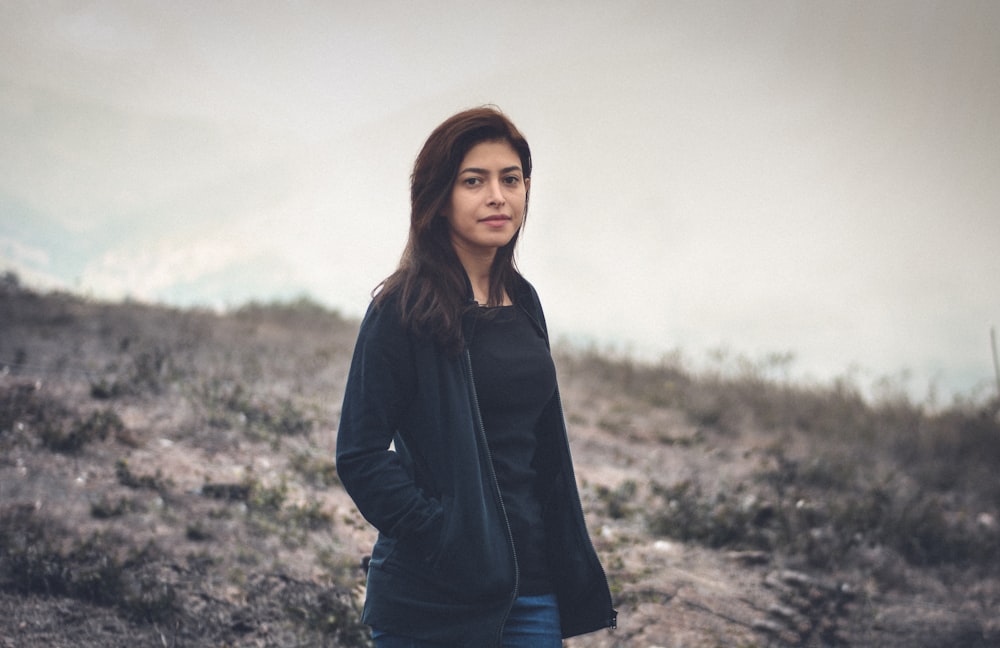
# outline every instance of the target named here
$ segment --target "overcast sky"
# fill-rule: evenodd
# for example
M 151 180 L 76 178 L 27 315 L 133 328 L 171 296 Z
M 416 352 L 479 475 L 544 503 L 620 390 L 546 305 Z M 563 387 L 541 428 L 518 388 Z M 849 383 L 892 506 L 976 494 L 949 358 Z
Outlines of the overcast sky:
M 786 351 L 795 354 L 792 374 L 823 381 L 851 373 L 863 384 L 909 372 L 906 388 L 920 397 L 933 385 L 945 395 L 991 387 L 990 329 L 1000 318 L 1000 3 L 948 1 L 724 2 L 273 2 L 2 2 L 0 11 L 0 269 L 15 269 L 25 281 L 107 297 L 219 306 L 305 294 L 354 316 L 364 311 L 371 288 L 395 267 L 407 232 L 409 170 L 422 141 L 439 122 L 459 109 L 497 103 L 527 134 L 535 159 L 531 208 L 520 254 L 521 268 L 540 291 L 554 335 L 651 357 L 677 350 L 697 362 L 719 347 L 755 358 Z

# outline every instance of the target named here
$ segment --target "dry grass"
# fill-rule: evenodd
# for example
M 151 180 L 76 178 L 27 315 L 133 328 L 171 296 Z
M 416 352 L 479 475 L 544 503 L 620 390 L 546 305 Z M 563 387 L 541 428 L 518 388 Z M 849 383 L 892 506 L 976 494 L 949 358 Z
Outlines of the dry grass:
M 338 409 L 357 324 L 306 300 L 272 305 L 252 304 L 227 315 L 126 303 L 97 303 L 66 294 L 37 295 L 6 276 L 0 290 L 0 607 L 9 613 L 0 630 L 23 645 L 368 645 L 357 615 L 363 576 L 358 566 L 374 535 L 342 491 L 332 459 Z M 919 645 L 898 628 L 913 627 L 946 645 L 971 632 L 982 641 L 963 645 L 997 645 L 1000 485 L 993 474 L 1000 457 L 997 402 L 967 401 L 932 409 L 894 393 L 870 403 L 846 380 L 830 385 L 797 385 L 783 377 L 784 355 L 698 374 L 676 359 L 652 364 L 580 349 L 560 349 L 557 356 L 585 509 L 626 619 L 647 620 L 612 636 L 597 635 L 568 642 L 573 647 L 644 645 Z M 931 629 L 908 617 L 889 627 L 876 609 L 917 600 L 956 612 Z M 78 624 L 64 624 L 68 605 L 77 611 Z M 828 580 L 852 585 L 846 589 L 819 587 Z M 801 605 L 802 591 L 824 592 Z M 800 606 L 792 622 L 781 609 Z
M 900 396 L 871 404 L 845 381 L 826 386 L 803 386 L 764 377 L 768 370 L 743 361 L 735 373 L 693 374 L 678 363 L 644 364 L 594 353 L 569 350 L 559 358 L 567 373 L 586 378 L 595 391 L 627 395 L 637 403 L 620 408 L 633 413 L 641 405 L 670 408 L 682 413 L 692 427 L 726 437 L 752 432 L 768 451 L 752 474 L 753 482 L 727 483 L 710 487 L 691 480 L 653 484 L 654 506 L 644 511 L 651 532 L 716 548 L 759 549 L 807 558 L 814 567 L 829 567 L 849 558 L 852 547 L 877 545 L 897 551 L 913 565 L 946 565 L 993 570 L 1000 552 L 994 520 L 1000 504 L 1000 481 L 991 476 L 1000 461 L 1000 432 L 996 400 L 979 403 L 961 401 L 932 413 Z M 634 481 L 601 491 L 611 517 L 621 518 L 635 494 Z M 605 416 L 597 425 L 614 427 Z

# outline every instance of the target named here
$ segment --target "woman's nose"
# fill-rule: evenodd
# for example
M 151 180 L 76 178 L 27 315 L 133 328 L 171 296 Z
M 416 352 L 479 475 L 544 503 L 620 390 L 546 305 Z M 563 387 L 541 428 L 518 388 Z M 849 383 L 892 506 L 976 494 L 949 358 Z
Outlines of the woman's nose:
M 489 206 L 500 206 L 505 202 L 499 182 L 489 182 L 490 192 L 487 204 Z

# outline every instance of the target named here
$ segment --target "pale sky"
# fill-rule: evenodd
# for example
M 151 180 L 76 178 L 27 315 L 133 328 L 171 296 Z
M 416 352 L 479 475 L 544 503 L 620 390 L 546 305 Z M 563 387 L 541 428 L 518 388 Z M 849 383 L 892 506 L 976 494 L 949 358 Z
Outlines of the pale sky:
M 721 347 L 756 359 L 770 353 L 793 352 L 792 374 L 821 381 L 851 373 L 864 387 L 881 377 L 909 374 L 904 386 L 918 398 L 934 386 L 943 396 L 993 388 L 989 330 L 1000 318 L 1000 3 L 992 1 L 501 2 L 0 2 L 0 269 L 16 270 L 29 284 L 64 287 L 98 297 L 219 306 L 306 294 L 349 315 L 362 314 L 371 288 L 394 268 L 407 233 L 409 169 L 420 146 L 435 125 L 458 110 L 490 102 L 499 106 L 526 132 L 535 158 L 531 208 L 519 260 L 541 295 L 554 336 L 652 357 L 678 350 L 697 363 Z

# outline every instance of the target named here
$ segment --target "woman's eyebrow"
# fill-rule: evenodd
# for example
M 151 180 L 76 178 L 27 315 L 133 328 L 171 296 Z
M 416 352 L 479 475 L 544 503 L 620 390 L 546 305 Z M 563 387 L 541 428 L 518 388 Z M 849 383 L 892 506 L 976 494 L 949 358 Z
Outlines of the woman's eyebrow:
M 458 173 L 473 173 L 485 175 L 489 174 L 489 170 L 481 168 L 471 167 L 463 169 Z M 501 169 L 499 173 L 504 174 L 516 171 L 521 172 L 521 167 L 516 165 Z

